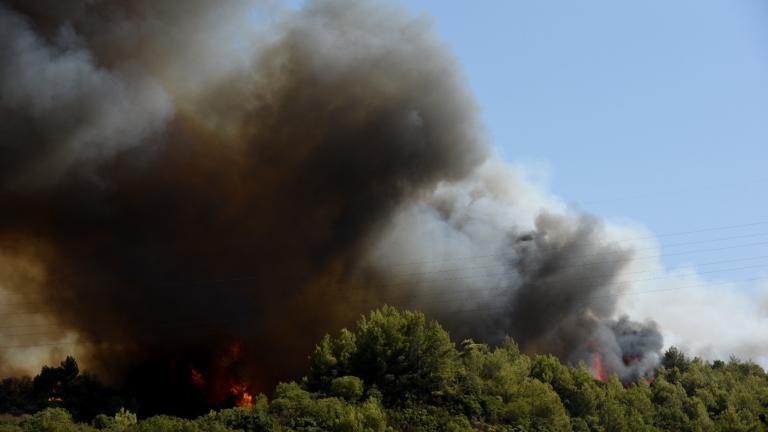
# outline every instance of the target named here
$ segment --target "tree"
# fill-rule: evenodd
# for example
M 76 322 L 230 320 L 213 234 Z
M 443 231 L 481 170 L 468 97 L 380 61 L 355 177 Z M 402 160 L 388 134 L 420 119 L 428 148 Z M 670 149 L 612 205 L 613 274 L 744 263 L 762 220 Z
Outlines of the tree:
M 19 424 L 24 432 L 83 432 L 94 431 L 94 429 L 86 425 L 74 423 L 72 417 L 69 412 L 61 408 L 48 408 L 36 413 L 28 419 Z
M 665 353 L 662 358 L 661 363 L 666 370 L 667 375 L 666 378 L 670 381 L 675 382 L 681 373 L 687 372 L 690 362 L 686 357 L 679 349 L 672 345 Z
M 331 395 L 344 399 L 350 402 L 356 402 L 361 398 L 364 388 L 363 383 L 359 378 L 352 376 L 345 376 L 343 377 L 336 378 L 331 382 L 330 389 Z
M 689 419 L 684 410 L 684 403 L 686 396 L 684 389 L 678 384 L 673 384 L 668 382 L 662 377 L 658 377 L 654 382 L 652 388 L 652 400 L 656 409 L 656 413 L 654 421 L 654 425 L 660 429 L 670 431 L 684 431 L 689 430 L 690 424 Z
M 434 321 L 428 321 L 421 312 L 400 311 L 392 307 L 385 306 L 358 321 L 355 331 L 351 332 L 343 330 L 338 338 L 325 337 L 310 358 L 311 369 L 307 381 L 309 389 L 330 393 L 330 383 L 337 377 L 350 375 L 360 378 L 367 387 L 375 387 L 382 392 L 385 403 L 389 405 L 407 400 L 419 400 L 424 401 L 438 399 L 450 393 L 458 370 L 458 354 L 447 332 Z
M 342 330 L 338 336 L 321 339 L 310 359 L 310 372 L 303 381 L 280 384 L 275 390 L 271 404 L 263 394 L 255 397 L 253 406 L 215 411 L 194 420 L 162 415 L 139 420 L 129 411 L 108 409 L 92 421 L 96 429 L 112 432 L 206 432 L 330 431 L 352 432 L 425 431 L 461 431 L 508 432 L 512 431 L 641 432 L 681 431 L 702 432 L 727 431 L 731 432 L 768 431 L 768 375 L 756 364 L 739 360 L 707 362 L 697 358 L 689 360 L 675 347 L 666 352 L 656 378 L 651 382 L 621 383 L 615 375 L 606 382 L 596 381 L 584 364 L 569 367 L 551 355 L 528 357 L 509 339 L 496 348 L 466 339 L 458 351 L 439 324 L 427 320 L 423 314 L 385 307 L 361 319 L 353 330 Z M 17 414 L 39 402 L 38 398 L 61 395 L 63 399 L 43 402 L 58 405 L 25 417 L 0 416 L 0 432 L 89 432 L 94 427 L 75 422 L 89 411 L 113 406 L 100 400 L 113 393 L 101 391 L 96 377 L 80 372 L 74 359 L 68 359 L 56 367 L 45 367 L 35 379 L 15 379 L 0 381 L 0 405 Z

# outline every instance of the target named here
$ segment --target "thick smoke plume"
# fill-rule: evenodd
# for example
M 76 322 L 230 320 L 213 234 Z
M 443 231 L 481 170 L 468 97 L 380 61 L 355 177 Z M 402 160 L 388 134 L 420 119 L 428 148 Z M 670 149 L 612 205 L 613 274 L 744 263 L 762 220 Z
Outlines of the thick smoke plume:
M 650 374 L 660 346 L 656 329 L 623 320 L 615 321 L 615 281 L 632 253 L 609 240 L 600 222 L 559 207 L 489 156 L 476 110 L 455 61 L 431 31 L 428 22 L 375 2 L 314 1 L 295 13 L 248 1 L 32 1 L 7 2 L 0 7 L 0 204 L 0 287 L 5 295 L 2 338 L 28 357 L 45 344 L 71 343 L 90 367 L 118 382 L 141 386 L 138 376 L 152 376 L 154 389 L 204 385 L 210 397 L 222 399 L 233 376 L 247 381 L 257 391 L 296 374 L 318 338 L 382 302 L 423 308 L 449 326 L 456 336 L 495 342 L 508 333 L 528 352 L 552 352 L 570 361 L 589 360 L 589 347 L 638 357 L 637 366 L 617 365 L 611 369 L 627 378 Z M 15 365 L 13 352 L 6 353 L 7 373 Z M 191 383 L 192 369 L 206 378 Z M 159 405 L 170 398 L 156 393 Z
M 427 310 L 448 326 L 454 336 L 478 338 L 496 343 L 509 334 L 529 353 L 549 352 L 574 363 L 581 361 L 592 362 L 594 352 L 602 355 L 609 371 L 628 381 L 652 375 L 662 347 L 661 335 L 652 322 L 643 324 L 622 319 L 615 321 L 617 294 L 624 292 L 629 281 L 618 280 L 624 268 L 632 259 L 632 253 L 620 241 L 614 241 L 601 222 L 593 217 L 574 213 L 540 191 L 513 169 L 494 161 L 488 161 L 462 181 L 441 183 L 430 196 L 407 206 L 398 213 L 393 223 L 370 252 L 370 261 L 387 269 L 398 269 L 398 273 L 384 272 L 384 277 L 395 281 L 383 286 L 413 306 Z

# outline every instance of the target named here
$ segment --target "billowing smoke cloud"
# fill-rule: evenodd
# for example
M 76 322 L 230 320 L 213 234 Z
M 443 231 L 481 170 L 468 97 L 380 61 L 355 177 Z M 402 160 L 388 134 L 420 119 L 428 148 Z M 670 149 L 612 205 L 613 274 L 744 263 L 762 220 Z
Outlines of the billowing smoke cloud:
M 633 271 L 644 271 L 650 280 L 636 282 L 634 289 L 640 291 L 652 291 L 653 295 L 639 296 L 627 296 L 620 299 L 620 310 L 633 315 L 652 316 L 664 331 L 665 343 L 677 346 L 689 355 L 709 360 L 726 360 L 731 356 L 756 362 L 764 368 L 768 368 L 768 352 L 763 342 L 768 336 L 768 286 L 765 282 L 755 290 L 750 290 L 743 281 L 719 278 L 707 280 L 696 269 L 686 266 L 665 274 L 658 262 L 646 262 L 633 263 Z
M 662 345 L 660 334 L 653 323 L 630 322 L 625 318 L 615 322 L 617 294 L 626 289 L 619 277 L 633 256 L 624 243 L 614 240 L 599 220 L 573 212 L 526 180 L 518 169 L 489 160 L 462 181 L 441 183 L 431 195 L 404 208 L 370 253 L 370 260 L 390 282 L 383 284 L 393 297 L 406 299 L 411 305 L 428 311 L 449 327 L 454 336 L 478 338 L 496 343 L 509 334 L 529 353 L 548 352 L 575 363 L 582 360 L 591 363 L 595 351 L 605 356 L 608 370 L 627 380 L 653 374 Z
M 8 318 L 0 331 L 10 344 L 72 343 L 89 366 L 119 382 L 127 377 L 152 376 L 154 389 L 189 385 L 190 370 L 203 371 L 210 394 L 226 392 L 217 385 L 235 373 L 263 391 L 276 380 L 295 376 L 317 338 L 383 302 L 420 307 L 445 322 L 455 335 L 493 342 L 510 333 L 527 352 L 551 352 L 571 361 L 590 360 L 582 354 L 590 344 L 636 356 L 658 353 L 660 343 L 633 343 L 632 335 L 659 336 L 653 326 L 614 320 L 616 280 L 632 253 L 611 240 L 598 220 L 569 211 L 519 177 L 518 171 L 490 160 L 474 102 L 466 90 L 454 59 L 430 30 L 428 23 L 376 2 L 315 1 L 293 14 L 251 2 L 163 1 L 110 2 L 34 0 L 0 6 L 0 130 L 4 136 L 0 149 L 0 278 Z M 617 367 L 613 370 L 627 377 L 648 373 Z M 157 393 L 158 401 L 173 399 Z
M 0 162 L 0 179 L 5 189 L 29 187 L 56 181 L 66 173 L 76 170 L 85 177 L 100 163 L 143 141 L 163 127 L 172 112 L 172 104 L 161 86 L 152 78 L 126 67 L 107 70 L 98 67 L 91 54 L 69 27 L 63 27 L 53 43 L 47 43 L 33 31 L 23 17 L 12 13 L 3 7 L 0 11 L 0 60 L 2 64 L 2 108 L 3 120 L 0 131 L 4 137 Z
M 2 88 L 20 88 L 16 97 L 3 99 L 5 140 L 0 157 L 12 170 L 4 175 L 0 199 L 14 208 L 0 215 L 0 236 L 5 254 L 39 263 L 45 274 L 36 284 L 15 283 L 10 276 L 3 279 L 6 289 L 80 335 L 94 361 L 106 371 L 122 370 L 124 359 L 172 358 L 180 352 L 201 350 L 206 354 L 226 339 L 247 340 L 254 381 L 284 378 L 303 362 L 308 349 L 324 332 L 356 316 L 366 306 L 345 307 L 346 290 L 336 290 L 369 239 L 398 205 L 442 180 L 463 178 L 488 152 L 480 136 L 473 102 L 464 89 L 453 58 L 442 47 L 425 24 L 382 6 L 318 2 L 277 25 L 275 40 L 259 48 L 245 68 L 234 68 L 190 96 L 165 75 L 177 57 L 144 58 L 144 47 L 165 34 L 154 32 L 164 26 L 137 26 L 136 35 L 127 30 L 139 17 L 149 23 L 177 17 L 166 13 L 176 2 L 149 7 L 138 4 L 98 3 L 80 5 L 76 18 L 59 24 L 78 41 L 78 47 L 59 46 L 59 35 L 35 34 L 36 16 L 3 9 L 4 29 Z M 108 50 L 100 58 L 101 37 L 113 39 L 121 58 Z M 33 71 L 43 71 L 40 86 L 24 85 Z M 207 2 L 198 2 L 196 14 L 219 13 Z M 91 26 L 117 30 L 89 37 Z M 130 65 L 132 79 L 114 72 Z M 186 28 L 171 21 L 169 31 Z M 197 53 L 201 63 L 207 62 L 205 51 Z M 213 116 L 211 107 L 224 107 Z M 131 48 L 133 38 L 143 42 Z

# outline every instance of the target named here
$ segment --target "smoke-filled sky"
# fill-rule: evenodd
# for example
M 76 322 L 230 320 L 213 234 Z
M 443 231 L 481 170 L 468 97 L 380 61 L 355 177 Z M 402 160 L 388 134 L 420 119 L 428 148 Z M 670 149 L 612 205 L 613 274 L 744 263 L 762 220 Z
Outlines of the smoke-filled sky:
M 629 380 L 652 374 L 663 345 L 675 343 L 695 354 L 719 358 L 733 353 L 763 361 L 766 353 L 757 338 L 768 335 L 764 309 L 738 289 L 717 283 L 696 267 L 667 268 L 656 236 L 640 224 L 607 220 L 568 204 L 535 180 L 536 169 L 513 161 L 517 142 L 499 143 L 493 122 L 486 123 L 462 64 L 426 16 L 413 14 L 390 1 L 313 0 L 296 9 L 259 1 L 29 1 L 7 1 L 0 6 L 0 204 L 0 288 L 2 292 L 2 373 L 33 369 L 61 353 L 75 352 L 85 365 L 116 383 L 127 383 L 137 370 L 167 371 L 169 387 L 189 379 L 191 369 L 204 374 L 211 397 L 221 392 L 216 383 L 237 377 L 262 392 L 277 380 L 296 378 L 318 337 L 350 323 L 363 312 L 382 303 L 421 309 L 441 321 L 458 340 L 469 337 L 492 344 L 511 334 L 528 353 L 552 353 L 569 362 L 588 361 L 599 350 L 608 369 Z M 752 325 L 703 332 L 718 307 Z M 563 148 L 579 149 L 579 137 L 563 134 Z M 518 144 L 524 157 L 532 143 Z
M 765 163 L 768 158 L 768 124 L 768 4 L 762 0 L 730 1 L 726 0 L 615 2 L 608 0 L 567 1 L 483 2 L 483 7 L 429 0 L 402 0 L 414 12 L 431 16 L 435 29 L 457 55 L 481 107 L 481 114 L 498 152 L 507 160 L 524 163 L 540 172 L 559 196 L 604 217 L 632 219 L 659 234 L 766 220 L 768 202 L 759 198 L 768 179 Z M 714 258 L 710 256 L 665 256 L 665 264 L 703 263 Z M 718 234 L 724 236 L 767 232 L 766 225 Z M 766 254 L 766 247 L 743 250 L 750 255 Z M 735 252 L 727 250 L 714 259 L 732 257 Z M 679 238 L 659 238 L 664 243 L 679 243 Z
M 652 310 L 656 304 L 674 305 L 694 302 L 690 313 L 669 307 L 654 312 L 668 317 L 666 327 L 685 320 L 680 332 L 701 339 L 713 334 L 732 350 L 736 340 L 766 340 L 766 317 L 760 314 L 768 278 L 768 201 L 761 198 L 768 179 L 768 122 L 768 5 L 763 0 L 731 1 L 726 0 L 617 2 L 607 0 L 512 2 L 485 2 L 483 7 L 429 0 L 403 0 L 410 10 L 431 16 L 436 30 L 458 56 L 481 107 L 481 114 L 497 151 L 505 160 L 524 165 L 538 182 L 546 185 L 562 199 L 605 218 L 643 227 L 656 235 L 663 256 L 659 264 L 672 272 L 707 273 L 684 284 L 725 283 L 706 291 L 648 294 L 636 299 Z M 702 316 L 718 317 L 711 322 L 739 319 L 739 325 L 708 326 Z M 744 226 L 679 235 L 667 234 L 734 225 Z

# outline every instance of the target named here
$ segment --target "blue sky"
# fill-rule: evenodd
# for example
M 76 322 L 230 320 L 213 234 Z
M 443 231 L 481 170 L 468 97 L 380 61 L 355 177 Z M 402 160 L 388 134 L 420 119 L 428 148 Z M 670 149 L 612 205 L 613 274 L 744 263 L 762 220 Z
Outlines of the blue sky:
M 452 2 L 433 0 L 402 0 L 409 11 L 430 16 L 435 29 L 454 52 L 479 103 L 488 133 L 502 158 L 511 162 L 545 167 L 550 173 L 549 188 L 568 202 L 607 219 L 638 221 L 659 234 L 768 221 L 768 203 L 764 189 L 768 179 L 768 6 L 764 0 L 652 0 L 634 1 L 596 0 L 563 0 Z M 768 256 L 768 223 L 680 236 L 661 236 L 666 265 L 697 264 L 720 260 Z M 716 279 L 766 274 L 768 259 L 735 263 L 729 267 L 766 263 L 766 267 L 719 274 Z M 684 247 L 675 244 L 708 241 Z

